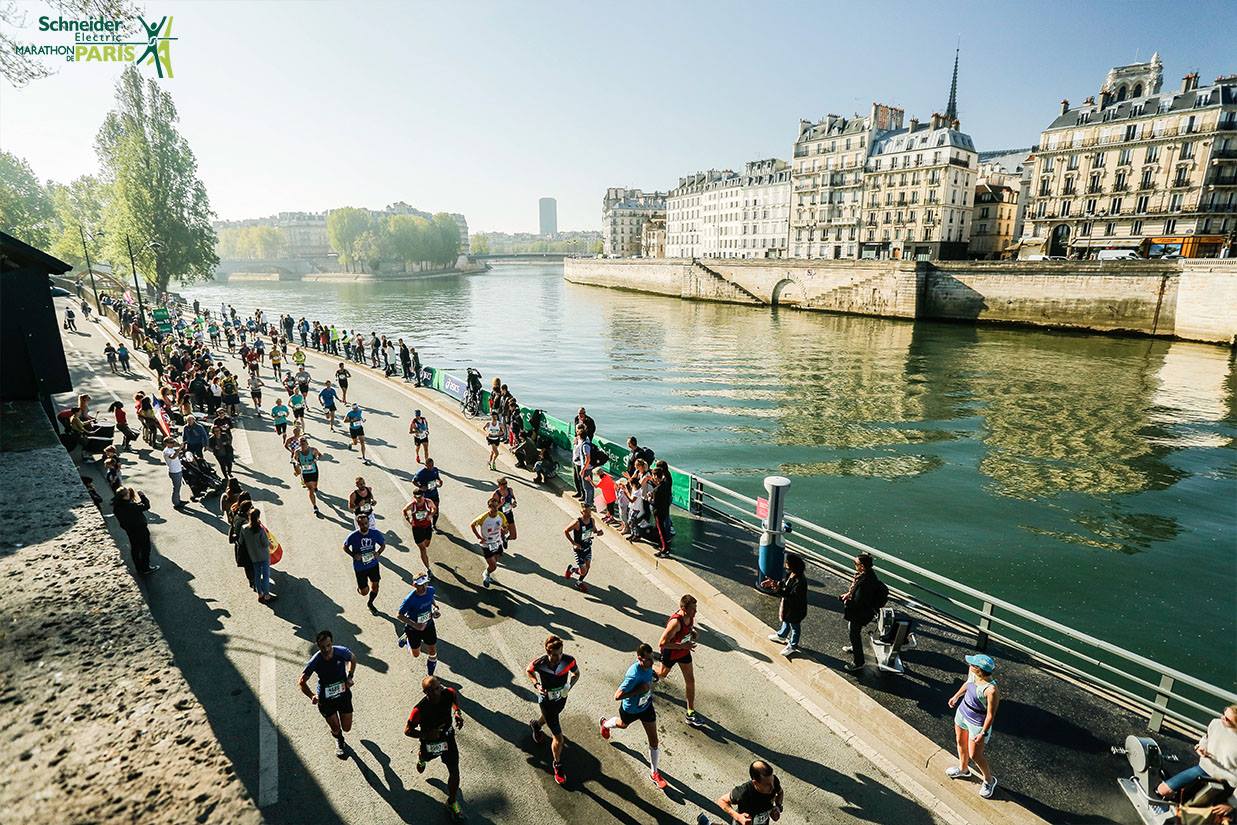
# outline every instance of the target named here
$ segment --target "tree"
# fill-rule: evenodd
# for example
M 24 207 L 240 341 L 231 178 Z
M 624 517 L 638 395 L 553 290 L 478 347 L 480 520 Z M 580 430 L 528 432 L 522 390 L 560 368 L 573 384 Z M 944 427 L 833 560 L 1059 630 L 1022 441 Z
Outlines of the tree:
M 270 260 L 281 257 L 286 249 L 286 237 L 280 229 L 270 226 L 246 227 L 248 244 L 254 258 L 262 260 Z
M 116 86 L 116 108 L 107 115 L 95 141 L 104 179 L 111 187 L 111 199 L 105 214 L 107 256 L 114 267 L 127 270 L 129 259 L 126 238 L 130 238 L 140 273 L 164 292 L 173 278 L 185 283 L 211 278 L 219 260 L 215 252 L 216 236 L 210 222 L 212 214 L 204 185 L 197 176 L 196 158 L 176 126 L 178 115 L 170 95 L 153 80 L 144 81 L 135 65 L 125 69 Z
M 392 215 L 387 222 L 387 233 L 393 257 L 403 262 L 405 272 L 411 266 L 424 259 L 423 254 L 423 247 L 429 223 L 422 218 L 410 215 Z
M 25 160 L 5 151 L 0 151 L 0 224 L 4 230 L 30 245 L 44 250 L 48 248 L 54 224 L 55 213 L 49 194 Z
M 432 222 L 435 230 L 434 255 L 429 259 L 443 268 L 452 264 L 458 259 L 460 243 L 458 226 L 453 218 L 449 214 L 440 212 L 434 215 Z
M 25 14 L 14 0 L 0 0 L 0 74 L 15 87 L 21 87 L 33 80 L 41 79 L 53 73 L 48 64 L 38 57 L 20 54 L 17 47 L 23 44 L 9 37 L 6 31 L 19 31 L 25 24 Z M 52 0 L 49 4 L 62 16 L 72 19 L 83 19 L 101 17 L 126 21 L 125 27 L 117 34 L 125 34 L 133 27 L 133 23 L 139 12 L 133 4 L 122 0 Z
M 92 266 L 100 262 L 100 232 L 104 225 L 104 214 L 108 204 L 110 192 L 107 186 L 94 176 L 83 175 L 66 185 L 48 184 L 55 213 L 55 228 L 49 251 L 54 256 L 72 264 L 76 267 L 86 265 L 82 243 L 83 235 L 90 246 Z
M 327 232 L 329 242 L 338 255 L 340 263 L 347 268 L 358 259 L 356 255 L 356 243 L 360 236 L 370 227 L 371 219 L 370 214 L 367 210 L 351 207 L 345 207 L 329 211 L 327 218 Z
M 471 253 L 480 255 L 489 254 L 490 248 L 489 239 L 488 235 L 481 233 L 475 233 L 470 237 Z

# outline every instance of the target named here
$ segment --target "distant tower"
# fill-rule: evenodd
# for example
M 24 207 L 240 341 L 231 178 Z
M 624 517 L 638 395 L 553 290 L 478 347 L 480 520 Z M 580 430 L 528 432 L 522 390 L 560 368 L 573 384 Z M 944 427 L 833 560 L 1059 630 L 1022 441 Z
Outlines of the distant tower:
M 952 78 L 948 102 L 945 112 L 945 117 L 949 122 L 958 119 L 957 108 L 957 86 L 959 55 L 960 50 L 956 49 Z
M 544 197 L 539 200 L 539 221 L 540 235 L 545 236 L 551 236 L 557 234 L 557 220 L 556 199 L 548 197 Z

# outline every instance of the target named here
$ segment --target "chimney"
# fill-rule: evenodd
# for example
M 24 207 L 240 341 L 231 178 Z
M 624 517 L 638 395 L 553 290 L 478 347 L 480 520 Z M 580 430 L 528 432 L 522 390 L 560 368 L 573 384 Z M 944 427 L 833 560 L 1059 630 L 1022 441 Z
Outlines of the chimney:
M 911 117 L 909 123 L 909 130 L 913 132 L 918 128 L 919 124 L 919 119 L 916 117 Z
M 1095 106 L 1095 96 L 1089 96 L 1083 101 L 1083 105 L 1088 105 Z
M 1069 99 L 1062 99 L 1060 103 L 1060 114 L 1063 115 L 1067 113 L 1069 109 Z
M 1193 72 L 1185 75 L 1183 78 L 1181 90 L 1182 93 L 1188 92 L 1194 90 L 1198 85 L 1199 74 L 1197 72 Z
M 941 125 L 942 117 L 939 113 L 932 113 L 930 120 L 930 128 L 933 130 L 939 129 Z
M 960 131 L 960 120 L 956 118 L 953 118 L 950 129 L 951 128 L 956 131 Z

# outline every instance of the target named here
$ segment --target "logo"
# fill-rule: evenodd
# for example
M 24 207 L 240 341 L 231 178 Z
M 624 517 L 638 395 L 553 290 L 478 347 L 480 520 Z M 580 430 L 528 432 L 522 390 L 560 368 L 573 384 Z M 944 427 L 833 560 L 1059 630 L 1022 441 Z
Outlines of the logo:
M 159 78 L 172 78 L 171 43 L 179 38 L 172 35 L 172 16 L 164 16 L 155 23 L 149 23 L 141 16 L 135 17 L 137 21 L 100 17 L 82 19 L 42 16 L 38 20 L 38 32 L 72 35 L 68 43 L 52 44 L 14 44 L 14 52 L 20 56 L 62 56 L 67 62 L 86 63 L 130 63 L 154 67 Z M 141 40 L 124 39 L 127 31 L 138 29 Z

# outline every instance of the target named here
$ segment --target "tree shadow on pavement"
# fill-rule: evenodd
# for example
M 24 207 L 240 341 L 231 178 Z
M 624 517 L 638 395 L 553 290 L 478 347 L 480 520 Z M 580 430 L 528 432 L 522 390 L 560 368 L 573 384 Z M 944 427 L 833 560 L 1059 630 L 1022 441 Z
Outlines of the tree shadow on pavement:
M 325 629 L 330 630 L 337 644 L 349 647 L 357 655 L 358 665 L 384 673 L 389 669 L 388 662 L 374 655 L 369 645 L 357 638 L 362 629 L 344 616 L 345 609 L 307 579 L 295 576 L 272 567 L 272 590 L 280 597 L 268 604 L 275 615 L 292 626 L 294 634 L 306 642 L 307 659 L 318 632 Z M 363 601 L 363 597 L 357 596 L 358 601 Z

